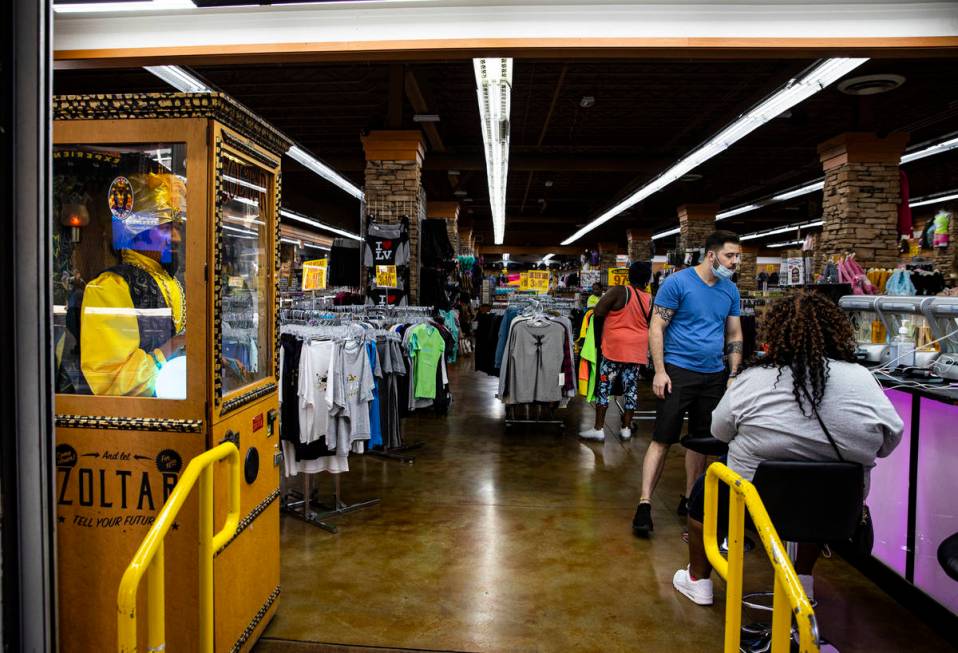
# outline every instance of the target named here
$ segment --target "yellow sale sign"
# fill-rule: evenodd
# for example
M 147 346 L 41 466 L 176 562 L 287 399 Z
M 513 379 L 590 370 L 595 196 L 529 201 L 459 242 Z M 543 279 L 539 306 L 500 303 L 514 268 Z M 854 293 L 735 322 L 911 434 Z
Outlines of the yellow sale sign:
M 326 289 L 327 285 L 327 259 L 320 259 L 316 260 L 306 261 L 303 264 L 302 291 Z
M 550 273 L 547 271 L 530 271 L 528 274 L 528 280 L 529 290 L 542 294 L 547 293 L 549 289 L 550 279 Z
M 628 285 L 628 268 L 622 267 L 608 268 L 608 286 L 623 285 Z
M 375 265 L 376 275 L 376 286 L 382 288 L 394 288 L 398 287 L 398 278 L 397 267 L 394 265 Z

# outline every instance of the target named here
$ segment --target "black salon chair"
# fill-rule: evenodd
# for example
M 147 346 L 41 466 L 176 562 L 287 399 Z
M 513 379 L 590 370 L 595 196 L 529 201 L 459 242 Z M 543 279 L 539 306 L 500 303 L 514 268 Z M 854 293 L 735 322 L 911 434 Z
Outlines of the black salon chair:
M 786 545 L 789 556 L 794 564 L 798 542 L 830 543 L 848 541 L 852 536 L 860 520 L 864 497 L 864 470 L 860 464 L 845 462 L 817 462 L 765 461 L 760 464 L 752 481 L 780 538 Z M 754 592 L 743 596 L 743 605 L 756 610 L 770 612 L 773 592 Z M 770 638 L 770 625 L 762 623 L 743 627 L 743 641 L 757 642 L 760 646 Z
M 680 440 L 680 444 L 687 449 L 708 456 L 720 457 L 728 454 L 728 444 L 712 436 L 697 437 L 689 436 Z
M 952 579 L 958 581 L 958 532 L 942 541 L 937 550 L 937 555 L 938 561 L 945 573 Z

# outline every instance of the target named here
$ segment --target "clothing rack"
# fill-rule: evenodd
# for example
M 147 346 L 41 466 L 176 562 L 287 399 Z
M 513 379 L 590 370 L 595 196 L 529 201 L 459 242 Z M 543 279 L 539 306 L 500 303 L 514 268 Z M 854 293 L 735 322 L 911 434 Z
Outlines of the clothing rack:
M 303 493 L 301 498 L 292 492 L 286 495 L 294 497 L 293 501 L 286 500 L 283 505 L 282 512 L 333 534 L 338 532 L 338 527 L 323 520 L 327 518 L 353 512 L 379 504 L 380 498 L 369 499 L 352 504 L 346 504 L 341 497 L 341 483 L 339 474 L 334 474 L 334 493 L 332 506 L 320 503 L 316 498 L 311 486 L 312 474 L 303 474 Z M 315 506 L 322 508 L 323 512 L 315 512 L 310 509 Z

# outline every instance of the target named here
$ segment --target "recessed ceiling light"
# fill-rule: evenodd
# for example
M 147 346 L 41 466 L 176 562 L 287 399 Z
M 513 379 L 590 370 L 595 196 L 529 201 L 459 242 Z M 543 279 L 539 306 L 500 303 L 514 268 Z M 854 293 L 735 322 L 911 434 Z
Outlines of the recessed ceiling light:
M 440 121 L 440 117 L 436 114 L 415 114 L 413 117 L 413 121 L 417 123 L 434 123 Z
M 466 190 L 456 190 L 455 192 L 454 190 L 454 195 L 458 197 L 463 197 L 469 194 Z
M 580 107 L 585 108 L 591 108 L 595 103 L 595 96 L 583 96 L 580 101 Z
M 458 176 L 460 175 L 460 171 L 458 170 L 448 170 L 447 173 L 450 176 Z
M 842 81 L 837 87 L 840 92 L 850 95 L 856 95 L 860 96 L 884 93 L 895 89 L 902 85 L 906 80 L 903 76 L 891 74 L 876 74 L 872 75 L 859 76 Z
M 553 186 L 554 182 L 552 180 L 548 180 L 544 182 L 545 187 L 550 188 Z

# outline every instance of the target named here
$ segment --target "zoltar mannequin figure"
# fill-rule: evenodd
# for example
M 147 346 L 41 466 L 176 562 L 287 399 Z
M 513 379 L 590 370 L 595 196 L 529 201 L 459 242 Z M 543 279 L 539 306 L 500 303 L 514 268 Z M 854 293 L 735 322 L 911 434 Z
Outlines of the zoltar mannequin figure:
M 119 396 L 155 396 L 157 378 L 163 365 L 181 353 L 185 345 L 186 301 L 183 286 L 176 277 L 182 240 L 181 230 L 186 214 L 186 185 L 180 178 L 170 173 L 147 173 L 115 178 L 110 188 L 109 202 L 112 219 L 113 247 L 120 259 L 120 263 L 104 271 L 86 286 L 83 296 L 80 321 L 80 368 L 92 394 Z

